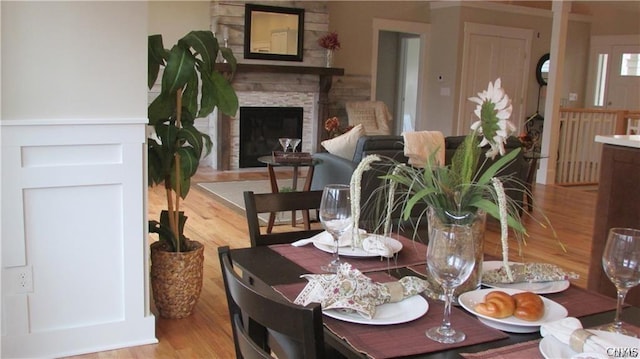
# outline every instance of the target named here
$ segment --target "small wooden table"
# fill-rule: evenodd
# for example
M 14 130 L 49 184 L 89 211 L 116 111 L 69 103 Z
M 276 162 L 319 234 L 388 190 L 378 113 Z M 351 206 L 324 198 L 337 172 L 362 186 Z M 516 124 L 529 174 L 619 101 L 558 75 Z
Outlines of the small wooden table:
M 538 169 L 538 161 L 541 159 L 548 158 L 548 156 L 541 154 L 537 152 L 524 152 L 524 158 L 529 164 L 526 181 L 525 185 L 528 192 L 525 195 L 527 202 L 527 208 L 528 212 L 533 212 L 533 196 L 532 198 L 533 185 L 535 181 L 536 172 Z
M 302 191 L 309 191 L 311 187 L 315 163 L 314 159 L 308 160 L 280 162 L 275 160 L 272 155 L 258 157 L 258 161 L 267 165 L 272 193 L 279 193 L 280 191 L 274 169 L 274 167 L 292 167 L 293 171 L 292 180 L 292 190 L 297 191 L 298 173 L 299 167 L 308 167 L 307 176 Z M 267 233 L 271 233 L 274 225 L 276 213 L 270 213 L 267 229 Z M 310 230 L 310 224 L 308 212 L 303 216 L 304 222 L 305 230 Z M 292 211 L 291 216 L 291 226 L 296 226 L 296 216 L 295 211 Z

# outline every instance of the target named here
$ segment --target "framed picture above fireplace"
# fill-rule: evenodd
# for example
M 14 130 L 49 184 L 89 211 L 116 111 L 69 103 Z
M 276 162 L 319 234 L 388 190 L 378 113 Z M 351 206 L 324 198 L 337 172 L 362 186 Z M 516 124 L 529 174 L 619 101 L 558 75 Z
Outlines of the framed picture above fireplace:
M 249 59 L 255 59 L 289 61 L 303 61 L 303 54 L 304 14 L 304 9 L 271 6 L 252 4 L 245 4 L 244 58 Z

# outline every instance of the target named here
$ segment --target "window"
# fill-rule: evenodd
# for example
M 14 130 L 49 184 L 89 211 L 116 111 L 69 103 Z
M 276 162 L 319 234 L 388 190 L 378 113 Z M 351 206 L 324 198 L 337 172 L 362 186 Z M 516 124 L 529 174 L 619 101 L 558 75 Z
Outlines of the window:
M 606 85 L 608 54 L 598 54 L 597 66 L 596 85 L 595 87 L 594 106 L 604 107 L 604 94 Z
M 622 60 L 620 72 L 620 76 L 640 76 L 640 54 L 636 53 L 624 53 L 622 56 Z

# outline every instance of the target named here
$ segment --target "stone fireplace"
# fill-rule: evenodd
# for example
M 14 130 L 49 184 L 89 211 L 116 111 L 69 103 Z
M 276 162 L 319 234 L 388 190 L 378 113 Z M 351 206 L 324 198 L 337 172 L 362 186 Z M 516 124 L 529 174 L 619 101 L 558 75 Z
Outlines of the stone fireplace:
M 323 127 L 324 118 L 328 117 L 328 93 L 331 87 L 333 75 L 343 75 L 343 69 L 333 68 L 298 66 L 277 65 L 239 64 L 232 83 L 239 100 L 239 108 L 254 107 L 291 107 L 302 108 L 302 127 L 301 131 L 302 145 L 300 150 L 304 152 L 313 152 L 317 151 L 324 132 Z M 240 155 L 240 111 L 234 116 L 216 115 L 215 121 L 211 121 L 212 128 L 210 129 L 217 155 L 212 166 L 219 170 L 233 170 L 248 166 L 241 166 Z M 228 64 L 218 64 L 223 71 L 228 68 Z

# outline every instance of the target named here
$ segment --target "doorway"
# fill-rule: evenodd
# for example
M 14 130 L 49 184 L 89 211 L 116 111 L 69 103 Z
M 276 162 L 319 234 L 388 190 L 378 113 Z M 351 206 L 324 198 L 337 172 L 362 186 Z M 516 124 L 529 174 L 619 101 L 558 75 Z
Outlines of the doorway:
M 426 68 L 427 40 L 430 24 L 380 19 L 374 19 L 372 65 L 372 78 L 371 99 L 382 101 L 387 105 L 393 118 L 392 134 L 400 134 L 404 131 L 413 131 L 420 122 L 424 109 L 426 90 Z
M 417 35 L 408 33 L 388 31 L 380 31 L 379 36 L 378 51 L 376 99 L 386 103 L 394 119 L 392 132 L 397 134 L 407 131 L 413 131 L 415 127 L 417 100 L 417 90 L 418 82 L 420 41 Z
M 466 135 L 475 119 L 472 115 L 477 104 L 466 100 L 486 88 L 489 82 L 501 78 L 502 87 L 511 99 L 513 108 L 511 120 L 517 128 L 522 129 L 526 116 L 525 111 L 526 107 L 525 98 L 528 81 L 531 47 L 533 30 L 481 24 L 465 23 L 463 53 L 462 73 L 457 126 L 456 133 L 460 135 Z

